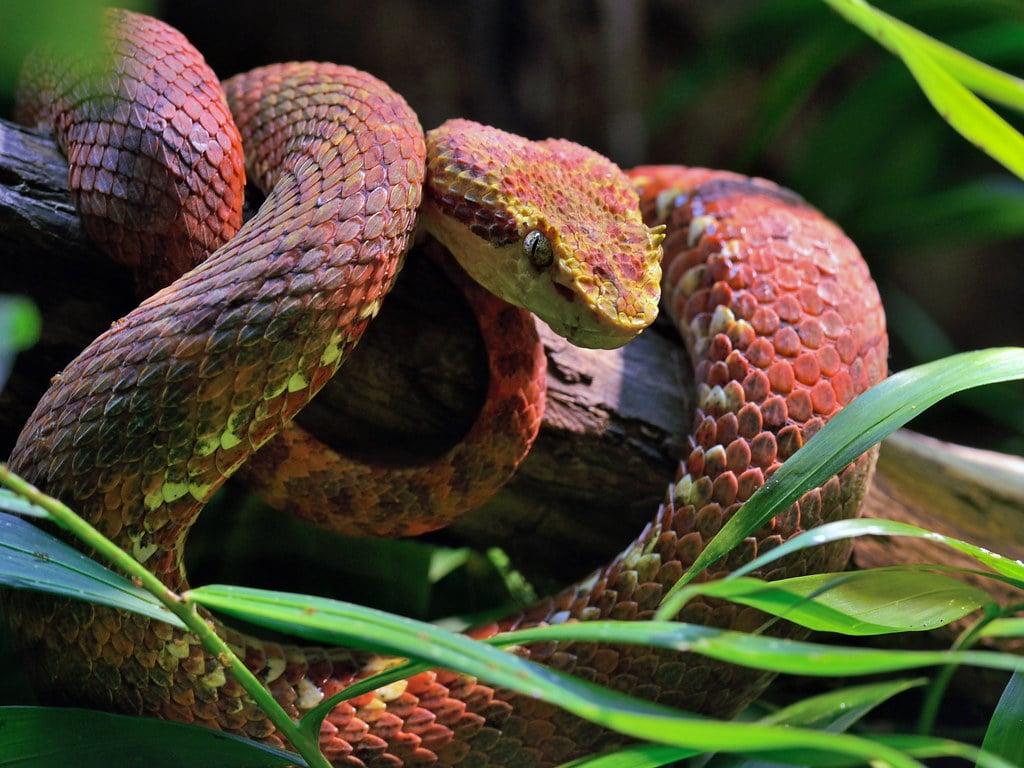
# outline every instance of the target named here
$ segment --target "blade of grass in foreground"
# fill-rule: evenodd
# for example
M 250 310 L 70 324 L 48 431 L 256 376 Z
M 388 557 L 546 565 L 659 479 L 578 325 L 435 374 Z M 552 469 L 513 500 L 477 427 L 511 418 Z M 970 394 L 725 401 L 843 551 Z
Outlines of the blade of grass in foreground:
M 834 732 L 842 732 L 872 709 L 900 693 L 923 684 L 923 679 L 889 681 L 832 691 L 803 700 L 762 718 L 758 722 L 764 725 L 773 724 L 824 729 Z M 562 768 L 657 768 L 694 755 L 694 751 L 656 744 L 639 744 L 629 746 L 611 753 L 575 760 Z M 719 755 L 708 765 L 717 768 L 728 768 L 745 765 L 746 761 L 737 755 Z
M 883 46 L 901 58 L 925 95 L 937 111 L 954 129 L 1018 176 L 1024 178 L 1024 137 L 969 89 L 977 90 L 988 97 L 1018 109 L 1024 105 L 1024 84 L 1019 80 L 980 63 L 943 45 L 860 0 L 824 0 L 828 5 Z
M 819 756 L 839 754 L 860 759 L 876 759 L 895 766 L 920 765 L 899 751 L 881 749 L 870 741 L 853 736 L 824 734 L 811 730 L 715 721 L 678 712 L 590 684 L 479 642 L 423 623 L 328 599 L 236 587 L 209 586 L 187 592 L 186 597 L 209 608 L 316 641 L 349 646 L 367 647 L 477 676 L 491 684 L 554 703 L 572 713 L 636 738 L 699 751 L 757 752 L 765 755 L 795 750 L 810 751 Z M 588 626 L 584 623 L 560 628 L 579 629 Z
M 187 597 L 216 610 L 320 642 L 373 647 L 396 655 L 472 674 L 492 684 L 556 703 L 559 707 L 630 736 L 685 749 L 763 754 L 785 762 L 813 753 L 815 762 L 831 762 L 835 755 L 864 758 L 866 748 L 872 757 L 894 764 L 917 764 L 905 755 L 890 752 L 860 738 L 796 728 L 714 721 L 667 710 L 575 679 L 431 625 L 332 600 L 233 587 L 211 586 L 189 591 Z M 488 643 L 517 645 L 550 640 L 578 639 L 584 641 L 639 643 L 694 652 L 758 668 L 802 674 L 861 674 L 963 662 L 1004 669 L 1024 669 L 1024 659 L 1008 655 L 974 652 L 906 652 L 848 648 L 793 642 L 684 624 L 635 622 L 585 622 L 524 630 L 493 638 Z
M 911 368 L 897 373 L 866 391 L 839 412 L 812 438 L 780 467 L 715 536 L 680 581 L 667 593 L 657 614 L 658 618 L 668 618 L 677 614 L 681 606 L 678 594 L 695 576 L 738 546 L 744 538 L 772 517 L 786 509 L 810 488 L 818 486 L 874 445 L 932 405 L 954 393 L 982 385 L 1024 378 L 1024 348 L 997 348 L 962 353 Z
M 983 749 L 1001 756 L 1011 763 L 1019 766 L 1024 765 L 1024 738 L 1022 738 L 1022 724 L 1024 724 L 1024 675 L 1019 670 L 1011 678 L 1004 690 L 991 719 L 982 745 Z
M 154 618 L 179 627 L 185 626 L 150 593 L 24 520 L 10 514 L 0 513 L 0 584 L 11 588 L 35 590 L 127 610 Z
M 902 536 L 920 538 L 947 546 L 971 557 L 981 565 L 992 570 L 1001 580 L 1024 590 L 1024 563 L 1006 557 L 974 544 L 899 521 L 867 518 L 859 518 L 832 522 L 805 532 L 764 554 L 728 575 L 727 579 L 739 578 L 776 560 L 801 549 L 827 543 L 866 535 L 889 536 Z
M 962 664 L 1009 671 L 1024 670 L 1024 656 L 987 651 L 897 650 L 797 641 L 681 623 L 652 621 L 648 622 L 587 622 L 526 629 L 498 636 L 486 641 L 496 645 L 515 645 L 556 640 L 565 641 L 571 640 L 644 645 L 691 652 L 754 669 L 799 675 L 829 677 L 855 676 L 918 669 L 922 667 Z
M 243 593 L 250 591 L 257 608 L 271 618 L 263 623 L 302 636 L 304 627 L 315 627 L 328 618 L 327 641 L 375 649 L 427 661 L 432 665 L 461 670 L 532 697 L 543 698 L 582 717 L 643 740 L 656 741 L 699 751 L 733 751 L 784 754 L 794 750 L 823 755 L 839 754 L 862 760 L 872 757 L 894 766 L 919 765 L 898 750 L 881 750 L 869 741 L 849 736 L 831 737 L 809 730 L 758 727 L 736 723 L 720 723 L 677 712 L 607 690 L 529 662 L 517 656 L 424 623 L 328 601 L 235 588 L 227 590 L 226 600 L 218 601 L 216 588 L 204 588 L 187 594 L 194 600 L 205 593 L 205 603 L 228 613 L 237 613 Z M 68 592 L 59 575 L 55 583 L 33 582 L 31 587 L 82 598 L 75 590 Z M 111 600 L 135 611 L 140 607 L 122 596 Z M 50 546 L 48 534 L 37 530 L 40 545 Z M 306 729 L 296 733 L 303 740 L 311 734 Z M 289 609 L 283 617 L 279 609 Z M 62 572 L 64 578 L 74 571 Z
M 922 55 L 926 55 L 969 89 L 987 99 L 1019 111 L 1024 111 L 1024 80 L 979 61 L 933 38 L 877 8 L 856 0 L 825 0 L 826 4 L 893 54 L 900 55 L 899 47 L 889 36 L 894 31 L 915 47 Z
M 83 709 L 39 707 L 0 707 L 0 767 L 49 768 L 72 765 L 76 768 L 105 768 L 128 764 L 159 768 L 177 768 L 194 765 L 216 765 L 225 768 L 271 768 L 275 766 L 307 766 L 301 757 L 293 753 L 259 744 L 251 740 L 197 726 L 159 720 L 130 717 Z M 126 760 L 127 755 L 139 756 L 137 761 Z
M 659 768 L 693 756 L 699 753 L 694 751 L 658 744 L 636 744 L 616 751 L 592 757 L 585 757 L 565 764 L 560 768 Z
M 761 718 L 758 722 L 762 724 L 784 724 L 792 726 L 813 727 L 831 732 L 843 732 L 858 721 L 871 710 L 902 692 L 924 684 L 926 679 L 916 679 L 887 681 L 839 689 L 807 698 Z M 921 759 L 953 757 L 975 762 L 978 766 L 1006 768 L 1021 764 L 1003 759 L 1008 756 L 989 750 L 983 752 L 976 747 L 946 738 L 920 734 L 875 734 L 871 737 L 880 744 L 895 746 L 913 756 Z M 717 754 L 706 763 L 707 768 L 763 768 L 769 764 L 755 756 L 748 758 L 737 755 Z M 851 765 L 840 757 L 835 759 L 811 763 L 818 768 L 828 765 Z
M 810 575 L 768 582 L 752 578 L 730 578 L 689 586 L 680 593 L 681 599 L 689 600 L 698 595 L 721 598 L 755 608 L 814 630 L 862 636 L 911 631 L 927 631 L 953 622 L 992 602 L 991 594 L 940 571 L 962 571 L 963 569 L 909 565 Z

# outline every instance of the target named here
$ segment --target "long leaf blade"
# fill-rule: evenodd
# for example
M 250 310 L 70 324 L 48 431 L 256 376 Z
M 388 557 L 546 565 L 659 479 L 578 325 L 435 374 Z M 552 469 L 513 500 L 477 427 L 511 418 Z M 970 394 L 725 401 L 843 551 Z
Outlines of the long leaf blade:
M 828 5 L 901 59 L 935 109 L 954 129 L 1018 176 L 1024 178 L 1024 137 L 973 93 L 972 88 L 995 100 L 1017 109 L 1024 109 L 1024 82 L 978 62 L 946 46 L 860 0 L 824 0 Z
M 816 631 L 837 632 L 848 635 L 866 636 L 911 631 L 924 631 L 948 624 L 991 602 L 991 596 L 983 590 L 926 567 L 909 566 L 811 575 L 769 582 L 757 579 L 738 577 L 689 586 L 679 594 L 688 599 L 698 595 L 724 599 L 758 609 Z
M 924 539 L 947 546 L 971 557 L 1000 576 L 1005 581 L 1024 590 L 1024 563 L 1006 557 L 974 544 L 899 521 L 867 518 L 859 518 L 832 522 L 801 534 L 733 572 L 730 577 L 739 577 L 803 548 L 865 535 L 902 536 Z
M 0 768 L 51 768 L 73 764 L 77 768 L 109 768 L 113 766 L 137 766 L 141 768 L 178 768 L 190 765 L 216 765 L 225 768 L 271 768 L 275 766 L 307 766 L 299 755 L 260 744 L 245 738 L 191 725 L 159 720 L 130 717 L 85 709 L 45 707 L 0 707 Z
M 998 755 L 1015 765 L 1024 765 L 1024 697 L 1024 674 L 1016 671 L 1006 686 L 997 705 L 989 724 L 982 746 L 985 750 Z
M 182 626 L 179 620 L 148 592 L 136 586 L 121 576 L 20 518 L 0 512 L 0 584 L 13 589 L 28 589 L 104 605 L 134 612 L 178 626 Z
M 897 55 L 901 55 L 901 45 L 894 37 L 900 37 L 911 44 L 972 91 L 995 102 L 1024 112 L 1024 80 L 994 68 L 943 43 L 877 8 L 859 0 L 824 0 L 827 4 L 848 21 L 859 28 L 888 50 Z
M 914 48 L 903 36 L 899 34 L 897 44 L 900 55 L 923 92 L 939 114 L 958 132 L 1019 177 L 1024 178 L 1024 137 L 1005 120 L 930 58 Z
M 845 755 L 862 759 L 877 758 L 896 766 L 915 766 L 920 764 L 898 751 L 879 752 L 876 744 L 853 736 L 820 733 L 810 730 L 716 721 L 675 711 L 596 686 L 460 635 L 451 634 L 432 625 L 333 600 L 237 587 L 209 586 L 189 591 L 185 597 L 209 608 L 313 640 L 358 647 L 370 644 L 382 651 L 474 675 L 493 684 L 554 703 L 565 710 L 636 738 L 699 751 L 778 753 L 780 759 L 798 749 L 819 755 Z M 587 631 L 589 622 L 545 628 L 570 632 Z M 510 634 L 509 643 L 527 642 L 527 635 Z M 643 629 L 647 623 L 623 622 L 624 626 Z M 696 632 L 708 632 L 707 628 L 699 627 Z

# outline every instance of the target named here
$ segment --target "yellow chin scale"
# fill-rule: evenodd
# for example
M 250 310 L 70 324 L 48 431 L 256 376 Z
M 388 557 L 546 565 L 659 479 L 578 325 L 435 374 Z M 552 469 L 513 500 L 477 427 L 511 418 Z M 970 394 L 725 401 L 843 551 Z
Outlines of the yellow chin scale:
M 636 190 L 624 173 L 607 158 L 567 140 L 533 141 L 464 120 L 452 120 L 427 134 L 427 197 L 422 213 L 426 228 L 447 246 L 472 277 L 504 300 L 529 309 L 575 345 L 611 349 L 627 342 L 655 320 L 660 296 L 662 231 L 649 228 L 642 222 Z

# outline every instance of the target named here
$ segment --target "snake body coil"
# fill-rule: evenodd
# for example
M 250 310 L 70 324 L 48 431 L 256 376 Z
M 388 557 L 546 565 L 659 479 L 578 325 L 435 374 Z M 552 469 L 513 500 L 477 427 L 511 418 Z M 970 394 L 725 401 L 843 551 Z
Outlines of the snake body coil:
M 395 277 L 420 209 L 425 146 L 416 118 L 402 100 L 369 75 L 331 64 L 266 69 L 228 85 L 252 171 L 269 195 L 259 214 L 211 258 L 147 300 L 98 339 L 55 380 L 21 435 L 10 462 L 13 470 L 68 503 L 177 590 L 185 586 L 181 543 L 200 509 L 224 479 L 286 424 L 334 372 L 374 314 Z M 664 300 L 687 344 L 696 370 L 697 407 L 690 449 L 656 517 L 614 561 L 584 581 L 480 633 L 570 619 L 644 619 L 731 514 L 836 411 L 885 375 L 886 337 L 878 294 L 857 251 L 836 227 L 793 195 L 766 183 L 717 172 L 662 167 L 636 169 L 632 175 L 648 225 L 665 224 Z M 3 608 L 45 698 L 193 722 L 277 743 L 272 725 L 193 636 L 145 618 L 83 603 L 8 591 Z M 464 675 L 437 670 L 337 706 L 325 722 L 320 745 L 337 766 L 547 766 L 599 750 L 620 738 L 543 703 L 497 690 Z M 603 165 L 590 198 L 621 213 L 597 223 L 576 198 L 564 202 L 577 226 L 562 229 L 535 212 L 526 226 L 483 209 L 471 162 L 456 153 L 446 162 L 456 181 L 429 180 L 432 207 L 513 250 L 511 230 L 538 232 L 556 249 L 586 230 L 636 256 L 623 267 L 600 254 L 584 268 L 537 251 L 538 236 L 528 235 L 535 267 L 553 274 L 552 300 L 573 304 L 568 331 L 585 337 L 579 308 L 589 290 L 607 318 L 634 312 L 622 273 L 631 273 L 648 295 L 653 236 L 639 223 L 634 188 Z M 149 119 L 125 105 L 149 93 L 121 36 L 136 35 L 171 85 L 201 68 L 164 24 L 121 13 L 117 46 L 132 86 L 122 98 L 86 99 L 60 74 L 49 78 L 66 92 L 56 111 L 57 123 L 86 136 L 68 151 L 86 157 L 87 189 L 119 186 L 102 171 L 131 163 L 112 148 L 114 133 L 148 147 L 138 123 L 155 122 L 172 132 L 142 157 L 153 159 L 170 147 L 237 176 L 237 159 L 215 137 L 209 117 L 186 124 L 161 96 L 150 99 Z M 758 694 L 766 679 L 685 654 L 590 644 L 554 644 L 523 650 L 536 660 L 650 699 L 720 715 L 731 715 Z M 388 662 L 340 649 L 300 649 L 259 641 L 219 629 L 294 716 Z M 820 521 L 855 515 L 874 460 L 866 455 L 776 518 L 720 566 L 725 571 Z M 187 221 L 208 208 L 218 224 L 199 226 L 200 238 L 237 226 L 233 205 L 242 188 L 219 180 L 190 193 L 173 160 L 170 185 L 188 204 Z M 754 612 L 699 601 L 686 606 L 680 619 L 743 629 L 760 623 Z M 841 566 L 846 553 L 833 546 L 783 563 L 771 577 Z M 148 160 L 139 160 L 131 200 L 157 182 Z M 549 154 L 573 157 L 575 144 L 551 144 Z M 556 198 L 572 168 L 549 185 Z M 633 335 L 649 318 L 621 333 Z

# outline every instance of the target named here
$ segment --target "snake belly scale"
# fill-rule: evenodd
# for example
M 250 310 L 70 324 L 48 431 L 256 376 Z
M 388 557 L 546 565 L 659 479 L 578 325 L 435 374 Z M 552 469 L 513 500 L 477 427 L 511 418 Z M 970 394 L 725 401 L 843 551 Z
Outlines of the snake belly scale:
M 572 339 L 597 346 L 621 345 L 651 321 L 657 297 L 659 241 L 664 226 L 664 303 L 686 343 L 696 372 L 697 410 L 688 453 L 653 519 L 614 561 L 579 583 L 475 634 L 569 620 L 644 619 L 731 514 L 836 411 L 885 375 L 886 337 L 879 297 L 858 252 L 835 226 L 795 196 L 770 184 L 719 172 L 669 167 L 636 168 L 629 179 L 605 159 L 565 141 L 533 145 L 489 129 L 479 136 L 462 120 L 424 136 L 406 103 L 373 77 L 341 66 L 304 64 L 265 68 L 226 85 L 244 142 L 249 173 L 268 193 L 260 213 L 202 264 L 186 248 L 147 239 L 144 249 L 175 249 L 185 273 L 115 324 L 57 376 L 21 434 L 10 468 L 66 502 L 175 588 L 186 586 L 181 556 L 186 532 L 209 497 L 253 452 L 282 430 L 340 365 L 390 289 L 418 220 L 450 247 L 469 274 L 514 303 L 537 301 L 540 315 Z M 88 219 L 105 206 L 140 232 L 166 195 L 152 160 L 175 146 L 205 170 L 196 193 L 178 159 L 166 174 L 188 213 L 171 216 L 189 236 L 216 247 L 239 225 L 240 162 L 219 132 L 222 99 L 212 90 L 213 114 L 187 122 L 166 104 L 193 99 L 149 95 L 143 59 L 172 83 L 206 74 L 200 57 L 164 24 L 129 13 L 111 14 L 112 59 L 132 85 L 108 99 L 82 98 L 83 79 L 43 66 L 40 77 L 64 95 L 26 108 L 29 121 L 55 120 L 70 158 Z M 272 725 L 194 637 L 156 621 L 96 606 L 13 591 L 3 593 L 3 611 L 43 698 L 192 722 L 279 744 Z M 541 702 L 493 689 L 483 681 L 439 669 L 336 706 L 323 725 L 320 747 L 337 766 L 551 766 L 620 742 L 621 738 Z M 734 714 L 761 691 L 767 679 L 688 655 L 583 642 L 521 649 L 534 660 L 658 701 L 723 716 Z M 252 638 L 217 627 L 288 711 L 297 717 L 322 699 L 391 662 L 362 652 L 291 647 Z M 874 462 L 867 454 L 752 536 L 711 578 L 819 522 L 855 515 Z M 692 602 L 680 619 L 745 629 L 759 625 L 758 614 L 718 603 Z M 785 561 L 769 577 L 840 567 L 847 553 L 834 546 Z M 112 150 L 115 134 L 152 151 L 129 163 Z M 92 194 L 104 187 L 142 205 L 134 214 Z M 162 142 L 137 137 L 147 121 L 178 132 Z M 516 201 L 510 208 L 488 208 L 502 183 Z M 149 96 L 155 117 L 139 121 L 132 100 Z M 127 183 L 105 175 L 137 161 Z M 506 181 L 492 179 L 496 167 L 512 168 Z M 130 263 L 144 281 L 154 267 Z M 534 183 L 522 158 L 538 161 Z M 505 272 L 495 264 L 526 255 Z M 479 152 L 497 156 L 497 163 L 478 163 Z M 115 234 L 122 242 L 151 236 Z

